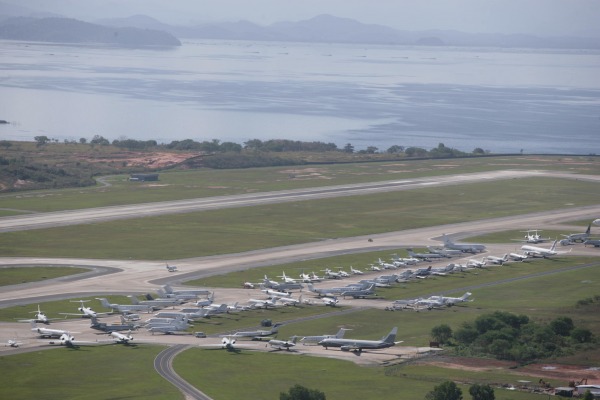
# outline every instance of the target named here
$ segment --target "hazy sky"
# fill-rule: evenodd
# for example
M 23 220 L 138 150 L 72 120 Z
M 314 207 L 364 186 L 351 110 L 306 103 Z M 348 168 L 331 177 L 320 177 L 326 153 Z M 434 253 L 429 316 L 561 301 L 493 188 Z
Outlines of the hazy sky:
M 247 20 L 263 25 L 278 21 L 297 21 L 325 13 L 355 19 L 365 23 L 374 23 L 407 30 L 442 29 L 452 29 L 467 32 L 502 33 L 529 33 L 541 35 L 573 35 L 600 36 L 600 0 L 0 0 L 5 3 L 17 4 L 41 10 L 56 12 L 69 16 L 89 20 L 105 17 L 123 17 L 135 14 L 145 14 L 166 22 L 186 24 L 194 22 Z

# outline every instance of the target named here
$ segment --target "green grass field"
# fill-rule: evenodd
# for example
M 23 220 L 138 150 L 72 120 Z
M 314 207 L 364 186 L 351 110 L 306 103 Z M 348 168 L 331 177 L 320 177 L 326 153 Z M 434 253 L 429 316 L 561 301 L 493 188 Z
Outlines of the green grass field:
M 132 258 L 164 260 L 248 250 L 338 237 L 351 236 L 598 203 L 598 186 L 580 181 L 553 179 L 525 179 L 490 183 L 356 197 L 170 216 L 44 230 L 1 234 L 0 255 L 101 258 Z M 538 260 L 415 282 L 380 292 L 386 301 L 445 291 L 459 292 L 471 286 L 475 302 L 442 310 L 392 312 L 374 309 L 286 324 L 279 330 L 278 339 L 294 335 L 334 333 L 341 326 L 352 328 L 347 337 L 378 339 L 396 325 L 404 345 L 427 345 L 431 328 L 444 322 L 454 329 L 482 314 L 498 310 L 522 313 L 542 322 L 560 315 L 573 317 L 575 324 L 600 333 L 600 309 L 597 303 L 578 305 L 578 301 L 600 295 L 600 274 L 598 266 L 523 279 L 490 286 L 485 284 L 591 262 L 584 258 L 562 257 L 552 260 Z M 178 356 L 173 363 L 178 373 L 216 399 L 273 399 L 296 383 L 324 391 L 329 399 L 420 399 L 436 385 L 450 378 L 460 382 L 515 383 L 518 379 L 538 380 L 519 370 L 460 371 L 415 364 L 385 367 L 362 367 L 343 361 L 282 353 L 232 352 L 194 348 Z M 480 160 L 440 160 L 412 163 L 381 163 L 302 167 L 228 171 L 164 172 L 158 186 L 133 184 L 123 176 L 110 178 L 111 187 L 12 194 L 0 198 L 0 208 L 42 211 L 133 203 L 256 191 L 480 171 L 501 168 L 557 169 L 579 173 L 600 173 L 598 158 L 511 157 Z M 101 399 L 112 398 L 179 399 L 184 397 L 153 371 L 152 361 L 162 346 L 142 345 L 48 350 L 0 357 L 0 398 Z M 283 267 L 289 276 L 329 267 L 365 267 L 379 257 L 389 259 L 389 254 L 370 253 L 350 255 L 241 272 L 191 283 L 235 287 L 245 280 L 258 281 L 264 274 L 279 275 Z M 216 333 L 252 326 L 267 318 L 279 323 L 332 310 L 322 307 L 289 308 L 277 310 L 261 310 L 224 316 L 197 323 L 192 329 Z M 600 362 L 599 349 L 545 362 L 569 362 L 595 366 Z M 0 309 L 0 321 L 29 317 L 37 304 Z M 52 317 L 75 309 L 79 305 L 63 300 L 40 305 Z M 540 399 L 539 395 L 496 389 L 496 400 Z M 128 303 L 124 296 L 107 296 L 113 302 Z M 89 303 L 95 311 L 104 311 L 95 299 Z M 468 398 L 468 385 L 461 385 L 464 397 Z M 512 239 L 517 231 L 501 233 Z M 567 385 L 556 380 L 553 385 Z
M 0 286 L 1 286 L 40 281 L 71 275 L 77 274 L 89 271 L 88 269 L 73 267 L 46 266 L 42 267 L 34 266 L 29 267 L 25 266 L 0 268 Z
M 0 245 L 0 256 L 32 256 L 167 260 L 230 253 L 302 243 L 340 237 L 347 237 L 496 217 L 567 207 L 596 204 L 600 191 L 599 185 L 581 181 L 544 178 L 538 179 L 531 178 L 471 185 L 459 185 L 433 189 L 424 189 L 380 194 L 298 202 L 152 217 L 38 230 L 3 233 Z

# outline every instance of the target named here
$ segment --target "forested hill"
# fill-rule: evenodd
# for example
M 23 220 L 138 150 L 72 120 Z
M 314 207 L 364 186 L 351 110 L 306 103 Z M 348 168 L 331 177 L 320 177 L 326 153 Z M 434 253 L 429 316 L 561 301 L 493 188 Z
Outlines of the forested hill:
M 0 23 L 0 38 L 12 40 L 49 42 L 58 43 L 87 43 L 106 44 L 131 47 L 156 46 L 180 46 L 181 42 L 173 35 L 165 31 L 135 28 L 131 27 L 108 27 L 68 18 L 37 18 L 17 17 L 6 19 Z

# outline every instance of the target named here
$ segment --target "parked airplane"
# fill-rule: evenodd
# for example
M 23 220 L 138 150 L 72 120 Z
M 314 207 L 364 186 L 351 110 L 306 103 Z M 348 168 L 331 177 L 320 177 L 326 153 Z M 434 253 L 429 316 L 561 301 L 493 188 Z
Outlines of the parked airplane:
M 562 251 L 560 252 L 555 250 L 558 241 L 556 239 L 552 245 L 550 249 L 539 247 L 527 245 L 522 246 L 521 248 L 527 256 L 538 257 L 542 257 L 544 258 L 559 254 L 564 254 L 570 252 L 572 249 L 568 251 Z
M 270 299 L 263 299 L 265 300 L 257 299 L 249 299 L 248 302 L 249 303 L 251 308 L 270 308 L 277 307 L 277 301 L 280 299 L 276 298 L 272 298 Z
M 400 258 L 396 253 L 392 254 L 392 259 L 396 264 L 396 262 L 407 265 L 413 265 L 417 264 L 420 260 L 416 258 L 412 257 L 406 258 Z
M 326 306 L 336 307 L 339 301 L 336 297 L 322 297 L 321 300 L 324 304 Z
M 527 259 L 529 257 L 525 254 L 513 253 L 509 253 L 509 258 L 515 261 L 523 261 Z
M 50 323 L 51 319 L 50 319 L 41 311 L 40 306 L 38 303 L 38 307 L 37 311 L 33 311 L 29 313 L 35 313 L 35 317 L 31 319 L 19 319 L 19 322 L 31 322 L 42 323 L 47 325 Z
M 351 265 L 350 268 L 350 272 L 355 275 L 363 275 L 364 273 L 363 271 L 356 269 L 354 269 Z
M 358 288 L 354 289 L 350 289 L 346 291 L 343 291 L 340 295 L 344 297 L 350 296 L 356 299 L 360 298 L 364 298 L 374 296 L 376 296 L 374 288 L 375 288 L 376 284 L 374 283 L 369 286 L 369 287 L 362 289 Z
M 263 289 L 262 292 L 263 292 L 269 296 L 270 298 L 277 297 L 281 298 L 282 297 L 291 297 L 291 293 L 287 292 L 282 292 L 271 289 Z
M 171 266 L 168 264 L 166 264 L 166 268 L 168 272 L 178 272 L 178 270 L 176 266 Z
M 11 339 L 9 339 L 5 345 L 5 346 L 10 347 L 17 348 L 23 344 L 22 342 Z
M 376 266 L 372 264 L 370 264 L 370 270 L 373 271 L 381 271 L 381 268 Z
M 459 250 L 463 252 L 478 253 L 482 252 L 486 250 L 486 246 L 482 244 L 466 243 L 454 243 L 445 233 L 443 234 L 444 246 L 445 248 Z
M 438 259 L 445 258 L 445 257 L 439 254 L 435 253 L 414 253 L 412 249 L 408 248 L 410 249 L 407 249 L 407 252 L 411 258 L 416 258 L 427 261 L 433 259 Z
M 185 331 L 190 326 L 186 321 L 171 320 L 174 322 L 168 323 L 153 323 L 146 326 L 146 329 L 153 334 L 155 333 L 174 334 L 178 332 Z
M 489 263 L 500 265 L 503 265 L 509 259 L 509 255 L 508 254 L 504 254 L 503 257 L 501 257 L 493 256 L 489 255 L 485 257 L 486 265 L 489 261 Z
M 130 331 L 138 328 L 139 326 L 132 323 L 126 323 L 125 318 L 121 315 L 121 324 L 110 324 L 98 322 L 97 317 L 91 317 L 91 323 L 90 328 L 101 331 L 106 332 L 121 331 L 128 330 Z
M 466 292 L 463 296 L 459 297 L 436 296 L 432 296 L 428 298 L 432 300 L 440 301 L 444 304 L 449 306 L 462 302 L 472 301 L 473 300 L 468 300 L 472 293 L 468 292 Z
M 132 295 L 126 296 L 131 299 L 133 305 L 146 305 L 151 307 L 155 309 L 170 307 L 180 306 L 183 302 L 182 300 L 165 298 L 160 298 L 154 299 L 148 293 L 147 300 L 139 300 L 136 295 Z
M 280 278 L 282 278 L 283 282 L 290 283 L 296 283 L 296 280 L 290 277 L 286 276 L 285 272 L 283 270 L 282 276 L 277 276 Z
M 585 232 L 581 233 L 574 233 L 567 235 L 563 235 L 565 234 L 561 235 L 566 238 L 567 241 L 572 243 L 579 242 L 583 243 L 584 242 L 589 238 L 591 231 L 591 227 L 592 223 L 590 223 L 587 228 Z
M 111 331 L 109 334 L 113 339 L 115 343 L 125 344 L 129 344 L 129 342 L 134 340 L 133 336 L 132 336 L 130 331 L 129 334 L 125 335 L 119 332 L 115 331 Z
M 191 294 L 198 296 L 207 296 L 211 295 L 211 291 L 204 289 L 192 289 L 176 290 L 178 291 L 173 290 L 171 286 L 167 284 L 163 286 L 164 291 L 168 294 L 180 295 L 184 295 Z
M 275 339 L 269 340 L 268 344 L 272 347 L 278 349 L 276 350 L 280 350 L 284 349 L 290 352 L 290 348 L 295 346 L 297 341 L 297 337 L 295 336 L 288 341 L 284 340 L 279 340 Z
M 467 267 L 481 268 L 485 266 L 485 262 L 483 258 L 481 261 L 473 259 L 469 259 L 467 262 Z
M 385 269 L 396 269 L 399 267 L 393 263 L 388 263 L 384 262 L 381 258 L 378 258 L 378 261 L 377 261 L 380 266 L 381 267 Z
M 328 338 L 336 338 L 340 339 L 344 337 L 346 331 L 351 329 L 341 328 L 340 328 L 338 332 L 336 334 L 332 335 L 327 335 L 329 334 L 322 335 L 306 336 L 302 337 L 300 341 L 303 345 L 311 344 L 317 344 L 321 341 Z
M 448 274 L 453 272 L 455 267 L 455 264 L 451 263 L 444 267 L 431 268 L 431 271 L 430 269 L 432 275 L 442 276 L 446 276 Z
M 339 273 L 333 271 L 328 268 L 325 269 L 320 271 L 324 272 L 326 278 L 331 279 L 341 279 L 342 277 L 343 276 Z
M 259 340 L 264 337 L 270 336 L 276 334 L 278 331 L 278 327 L 281 324 L 274 324 L 271 330 L 264 330 L 242 331 L 238 331 L 233 334 L 229 335 L 223 335 L 223 337 L 242 338 L 249 338 L 252 340 Z
M 97 298 L 101 303 L 103 307 L 111 309 L 113 311 L 117 311 L 124 314 L 135 312 L 142 311 L 149 313 L 153 310 L 151 306 L 139 304 L 137 305 L 132 304 L 128 305 L 122 305 L 114 303 L 109 303 L 106 298 Z
M 310 291 L 317 294 L 319 296 L 335 296 L 340 295 L 344 292 L 352 290 L 366 289 L 372 283 L 367 281 L 362 283 L 347 285 L 342 287 L 322 288 L 315 288 L 314 285 L 310 284 L 307 285 L 309 290 Z
M 593 225 L 600 226 L 600 218 L 598 219 L 596 219 L 592 221 L 592 223 Z
M 600 247 L 600 239 L 589 239 L 584 242 L 584 246 L 591 245 L 595 247 Z
M 189 301 L 197 300 L 198 296 L 195 294 L 189 293 L 191 294 L 182 294 L 166 293 L 163 288 L 159 288 L 158 290 L 157 288 L 157 293 L 159 296 L 159 298 L 168 299 L 172 299 L 182 301 L 182 302 Z
M 526 231 L 521 231 L 526 234 L 524 235 L 524 239 L 512 239 L 515 240 L 533 244 L 541 243 L 550 240 L 550 238 L 544 238 L 539 234 L 540 230 L 528 230 Z
M 31 321 L 31 331 L 38 333 L 41 337 L 53 338 L 58 338 L 62 336 L 63 335 L 70 335 L 69 331 L 57 329 L 51 329 L 37 326 L 36 322 Z
M 287 306 L 291 306 L 289 305 L 295 306 L 301 304 L 302 304 L 303 295 L 300 295 L 298 299 L 290 298 L 286 297 L 280 298 L 277 300 Z
M 380 349 L 394 346 L 401 342 L 396 342 L 395 340 L 397 333 L 397 327 L 394 327 L 389 334 L 384 337 L 380 340 L 368 340 L 336 338 L 327 338 L 320 341 L 319 344 L 327 349 L 330 347 L 338 347 L 343 351 L 352 351 L 360 354 L 363 349 Z
M 427 246 L 427 248 L 429 252 L 439 254 L 445 257 L 450 258 L 454 256 L 459 256 L 463 254 L 464 253 L 460 250 L 454 249 L 448 249 L 431 246 Z
M 109 313 L 98 313 L 92 310 L 91 307 L 85 307 L 83 303 L 90 301 L 88 300 L 79 300 L 74 302 L 80 302 L 81 306 L 77 310 L 81 312 L 79 313 L 60 313 L 61 315 L 76 316 L 84 317 L 89 318 L 97 318 L 101 315 L 106 315 Z

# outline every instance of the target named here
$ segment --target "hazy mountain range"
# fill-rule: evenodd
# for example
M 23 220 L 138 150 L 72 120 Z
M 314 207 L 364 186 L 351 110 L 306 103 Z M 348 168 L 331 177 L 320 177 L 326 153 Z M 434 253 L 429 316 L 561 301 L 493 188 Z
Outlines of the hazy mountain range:
M 320 15 L 310 19 L 293 22 L 278 22 L 267 26 L 263 26 L 247 21 L 210 23 L 205 23 L 192 26 L 176 26 L 163 23 L 156 19 L 143 15 L 137 15 L 125 18 L 104 19 L 88 22 L 79 21 L 54 15 L 42 14 L 23 7 L 0 3 L 0 39 L 72 42 L 80 43 L 85 42 L 108 43 L 122 45 L 163 45 L 170 46 L 179 45 L 177 38 L 242 40 L 377 44 L 449 46 L 472 46 L 583 49 L 600 49 L 600 40 L 596 38 L 574 37 L 544 37 L 522 34 L 478 34 L 444 30 L 414 31 L 403 31 L 380 25 L 362 23 L 356 20 L 328 15 Z

